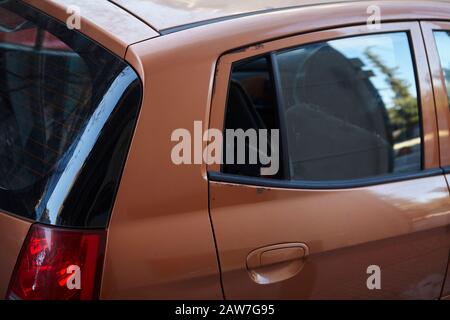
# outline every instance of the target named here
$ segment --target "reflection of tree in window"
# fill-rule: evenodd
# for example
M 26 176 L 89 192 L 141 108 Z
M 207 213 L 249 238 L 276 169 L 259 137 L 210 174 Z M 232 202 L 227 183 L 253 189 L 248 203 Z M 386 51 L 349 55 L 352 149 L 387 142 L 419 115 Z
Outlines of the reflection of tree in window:
M 388 112 L 394 134 L 394 138 L 397 143 L 403 141 L 410 139 L 416 135 L 415 131 L 417 130 L 419 119 L 417 100 L 410 92 L 411 85 L 406 80 L 402 79 L 398 76 L 398 67 L 392 68 L 388 67 L 380 58 L 380 57 L 371 50 L 371 48 L 365 49 L 365 54 L 370 61 L 385 75 L 387 84 L 389 85 L 395 96 L 393 100 L 394 107 L 389 109 Z

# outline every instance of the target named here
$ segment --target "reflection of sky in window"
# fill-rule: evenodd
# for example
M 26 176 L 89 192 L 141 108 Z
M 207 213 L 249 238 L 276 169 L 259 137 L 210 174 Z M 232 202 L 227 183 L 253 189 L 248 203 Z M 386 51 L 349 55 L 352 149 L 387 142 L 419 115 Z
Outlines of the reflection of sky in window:
M 435 32 L 435 36 L 436 42 L 440 57 L 442 67 L 444 70 L 445 77 L 446 81 L 447 90 L 449 93 L 449 97 L 450 95 L 450 54 L 449 56 L 450 50 L 450 36 L 449 32 L 441 31 L 437 32 Z
M 369 79 L 377 90 L 378 90 L 387 108 L 394 108 L 393 100 L 395 97 L 395 93 L 390 87 L 386 80 L 387 78 L 374 64 L 365 54 L 366 49 L 370 48 L 372 53 L 377 55 L 382 63 L 389 68 L 398 68 L 396 72 L 396 77 L 403 80 L 409 84 L 409 89 L 410 93 L 413 97 L 417 97 L 414 71 L 408 38 L 405 33 L 389 33 L 391 34 L 373 35 L 329 41 L 328 44 L 350 59 L 358 58 L 364 63 L 363 71 L 371 71 L 374 75 Z

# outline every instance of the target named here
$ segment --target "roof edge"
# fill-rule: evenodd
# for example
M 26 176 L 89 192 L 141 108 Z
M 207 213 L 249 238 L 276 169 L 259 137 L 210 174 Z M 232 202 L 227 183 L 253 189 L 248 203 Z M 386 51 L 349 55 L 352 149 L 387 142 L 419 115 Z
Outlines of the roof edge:
M 106 0 L 22 0 L 27 4 L 55 18 L 64 23 L 75 14 L 80 14 L 81 28 L 77 30 L 100 44 L 124 59 L 128 47 L 132 44 L 160 36 L 160 34 L 148 25 L 120 7 Z

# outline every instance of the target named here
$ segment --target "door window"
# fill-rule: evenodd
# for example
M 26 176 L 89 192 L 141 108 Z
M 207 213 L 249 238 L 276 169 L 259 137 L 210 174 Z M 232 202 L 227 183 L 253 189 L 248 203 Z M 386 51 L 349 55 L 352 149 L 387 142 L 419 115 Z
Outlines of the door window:
M 233 64 L 225 124 L 225 129 L 239 127 L 243 129 L 280 128 L 282 137 L 280 145 L 287 156 L 281 159 L 283 169 L 287 174 L 274 177 L 305 181 L 345 181 L 393 175 L 417 173 L 422 170 L 422 133 L 415 70 L 408 35 L 402 32 L 353 37 L 316 43 L 271 53 L 265 56 Z M 222 166 L 224 172 L 244 175 L 257 176 L 260 170 L 253 170 L 246 165 L 226 165 Z
M 450 31 L 435 31 L 434 34 L 439 55 L 440 56 L 441 64 L 444 75 L 446 86 L 447 94 L 449 98 L 449 104 L 450 102 L 450 46 Z

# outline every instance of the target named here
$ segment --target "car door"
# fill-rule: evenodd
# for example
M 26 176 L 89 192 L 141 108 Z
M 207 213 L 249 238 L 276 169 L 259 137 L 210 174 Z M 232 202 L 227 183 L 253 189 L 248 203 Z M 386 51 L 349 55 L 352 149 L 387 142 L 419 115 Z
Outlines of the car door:
M 440 144 L 440 150 L 441 164 L 446 174 L 446 178 L 450 189 L 450 105 L 449 101 L 450 93 L 450 22 L 421 22 L 421 25 L 425 41 L 433 83 L 436 104 Z M 442 292 L 442 296 L 450 300 L 450 281 L 449 272 L 447 272 L 447 278 Z
M 299 35 L 252 46 L 226 54 L 219 60 L 209 128 L 221 130 L 225 135 L 222 163 L 207 166 L 210 185 L 210 211 L 221 268 L 224 292 L 226 299 L 282 299 L 377 298 L 434 299 L 439 297 L 445 275 L 449 248 L 450 201 L 446 181 L 440 167 L 438 136 L 432 87 L 419 22 L 383 24 L 380 29 L 370 30 L 365 25 L 334 29 Z M 256 162 L 250 155 L 256 144 L 260 158 Z M 264 155 L 264 149 L 271 149 L 271 164 Z M 268 140 L 258 133 L 270 132 Z M 269 166 L 278 170 L 260 170 Z M 255 143 L 253 130 L 259 139 Z

